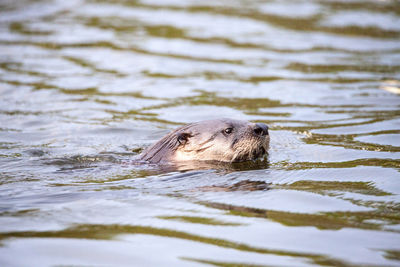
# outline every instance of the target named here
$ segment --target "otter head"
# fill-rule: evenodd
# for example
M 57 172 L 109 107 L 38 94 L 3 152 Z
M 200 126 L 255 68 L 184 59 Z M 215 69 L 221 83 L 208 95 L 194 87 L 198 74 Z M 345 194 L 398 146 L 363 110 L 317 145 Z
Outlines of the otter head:
M 182 161 L 197 161 L 199 160 L 206 161 L 238 162 L 252 160 L 257 158 L 265 154 L 269 146 L 269 139 L 268 126 L 262 123 L 252 123 L 245 121 L 226 119 L 216 119 L 192 123 L 179 128 L 165 136 L 142 153 L 141 159 L 155 163 L 163 161 L 179 162 Z

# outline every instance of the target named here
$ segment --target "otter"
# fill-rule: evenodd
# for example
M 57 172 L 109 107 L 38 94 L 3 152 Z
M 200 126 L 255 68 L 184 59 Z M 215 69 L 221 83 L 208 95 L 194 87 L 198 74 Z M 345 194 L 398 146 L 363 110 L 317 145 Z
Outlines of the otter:
M 240 162 L 254 160 L 264 155 L 268 151 L 270 138 L 267 125 L 262 123 L 253 123 L 246 121 L 236 120 L 223 118 L 221 119 L 209 120 L 191 123 L 183 126 L 169 133 L 147 149 L 139 156 L 141 160 L 152 163 L 173 162 L 197 161 Z

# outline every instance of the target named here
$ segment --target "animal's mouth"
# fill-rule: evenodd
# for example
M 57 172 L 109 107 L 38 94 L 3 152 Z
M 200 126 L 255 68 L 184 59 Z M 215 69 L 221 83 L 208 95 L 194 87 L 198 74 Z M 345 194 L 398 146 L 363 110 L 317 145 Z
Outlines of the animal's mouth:
M 257 156 L 258 157 L 260 157 L 266 154 L 266 149 L 263 147 L 262 146 L 259 150 L 259 152 Z
M 243 154 L 238 157 L 237 157 L 231 162 L 241 162 L 245 161 L 254 160 L 263 156 L 266 154 L 266 150 L 264 146 L 261 146 L 256 149 L 255 148 L 252 152 Z
M 253 154 L 253 159 L 256 159 L 266 154 L 266 151 L 264 147 L 262 145 L 261 147 L 254 151 Z

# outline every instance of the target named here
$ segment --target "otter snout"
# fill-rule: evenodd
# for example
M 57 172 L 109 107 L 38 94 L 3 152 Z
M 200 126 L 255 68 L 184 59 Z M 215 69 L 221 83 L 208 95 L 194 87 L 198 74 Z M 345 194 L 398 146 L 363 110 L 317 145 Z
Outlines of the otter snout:
M 268 126 L 266 124 L 262 123 L 256 123 L 253 129 L 253 132 L 258 136 L 265 136 L 269 134 L 268 131 Z

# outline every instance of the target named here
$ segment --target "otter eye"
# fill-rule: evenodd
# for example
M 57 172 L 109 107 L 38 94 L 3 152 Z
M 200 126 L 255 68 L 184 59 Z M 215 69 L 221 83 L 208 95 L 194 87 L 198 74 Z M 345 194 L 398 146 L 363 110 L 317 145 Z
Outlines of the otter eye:
M 233 132 L 233 128 L 226 128 L 223 132 L 226 134 L 231 134 Z

